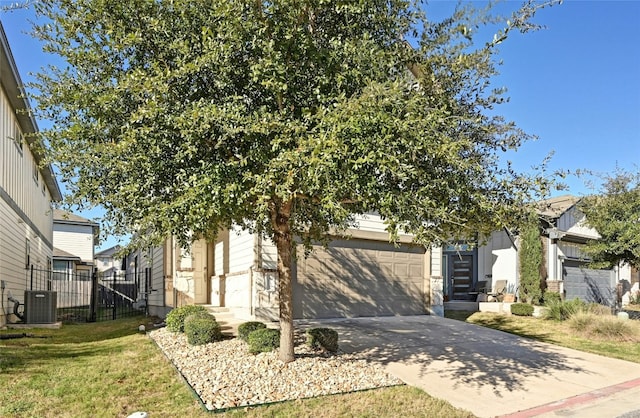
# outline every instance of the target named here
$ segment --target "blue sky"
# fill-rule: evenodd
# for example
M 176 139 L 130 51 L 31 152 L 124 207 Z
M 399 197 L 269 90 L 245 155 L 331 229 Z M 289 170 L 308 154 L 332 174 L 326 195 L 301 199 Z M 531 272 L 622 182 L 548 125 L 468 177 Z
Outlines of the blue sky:
M 504 61 L 494 85 L 508 87 L 509 103 L 498 107 L 498 111 L 527 132 L 539 136 L 537 141 L 527 143 L 518 151 L 507 156 L 519 170 L 526 171 L 543 160 L 550 152 L 554 153 L 549 168 L 567 170 L 591 170 L 597 173 L 611 173 L 618 167 L 638 172 L 640 164 L 640 1 L 566 1 L 562 4 L 540 10 L 533 21 L 546 25 L 546 29 L 522 35 L 515 34 L 500 46 L 500 56 Z M 52 60 L 42 52 L 38 42 L 25 33 L 31 29 L 28 20 L 33 14 L 27 9 L 0 14 L 20 73 L 25 83 L 31 79 L 29 73 L 36 72 Z M 431 1 L 427 7 L 427 13 L 435 17 L 440 16 L 454 8 L 456 2 L 442 1 Z M 582 195 L 592 192 L 585 183 L 585 178 L 568 177 L 565 181 L 571 194 Z M 506 2 L 501 8 L 514 9 L 522 2 Z M 115 244 L 116 240 L 112 237 L 100 246 L 106 248 Z M 85 214 L 89 217 L 98 216 L 94 213 Z M 4 6 L 10 2 L 0 0 Z M 39 125 L 46 126 L 42 120 Z

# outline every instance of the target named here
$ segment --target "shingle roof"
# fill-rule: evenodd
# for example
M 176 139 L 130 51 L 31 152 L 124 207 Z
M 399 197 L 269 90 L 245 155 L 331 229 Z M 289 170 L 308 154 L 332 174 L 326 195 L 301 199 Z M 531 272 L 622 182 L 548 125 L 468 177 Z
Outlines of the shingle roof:
M 569 195 L 564 195 L 537 202 L 537 211 L 539 215 L 554 219 L 558 218 L 578 203 L 581 199 L 575 196 Z

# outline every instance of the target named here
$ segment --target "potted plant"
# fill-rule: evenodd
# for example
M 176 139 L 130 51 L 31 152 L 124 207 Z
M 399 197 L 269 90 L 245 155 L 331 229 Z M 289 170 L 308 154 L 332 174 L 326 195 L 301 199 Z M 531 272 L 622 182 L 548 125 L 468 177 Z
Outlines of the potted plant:
M 516 287 L 514 283 L 508 283 L 503 296 L 503 302 L 511 303 L 516 302 Z

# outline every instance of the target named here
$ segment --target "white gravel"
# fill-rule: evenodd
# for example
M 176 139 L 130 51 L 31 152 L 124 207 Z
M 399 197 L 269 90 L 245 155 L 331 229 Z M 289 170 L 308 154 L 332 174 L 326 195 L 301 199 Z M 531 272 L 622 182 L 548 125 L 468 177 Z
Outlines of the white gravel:
M 237 338 L 199 346 L 188 345 L 185 334 L 173 333 L 163 328 L 148 333 L 198 394 L 207 408 L 211 410 L 253 405 L 355 391 L 402 384 L 400 380 L 386 373 L 380 366 L 370 363 L 358 353 L 346 353 L 339 351 L 333 354 L 313 350 L 304 344 L 303 330 L 296 330 L 295 361 L 287 364 L 277 360 L 277 351 L 255 355 L 250 354 L 246 343 Z

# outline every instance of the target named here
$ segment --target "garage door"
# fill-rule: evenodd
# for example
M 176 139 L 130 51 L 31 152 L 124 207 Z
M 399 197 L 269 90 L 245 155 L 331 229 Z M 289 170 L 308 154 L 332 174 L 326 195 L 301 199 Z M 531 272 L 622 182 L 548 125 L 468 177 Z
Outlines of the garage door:
M 295 271 L 294 292 L 294 317 L 299 318 L 319 318 L 425 314 L 423 293 L 424 281 L 425 248 L 404 245 L 396 248 L 390 243 L 355 239 L 335 241 L 326 249 L 317 247 L 309 258 L 299 258 Z
M 589 269 L 579 262 L 573 261 L 565 261 L 563 267 L 565 296 L 567 300 L 578 298 L 586 302 L 591 302 L 603 304 L 609 306 L 613 306 L 615 302 L 615 276 L 613 270 L 601 270 Z

